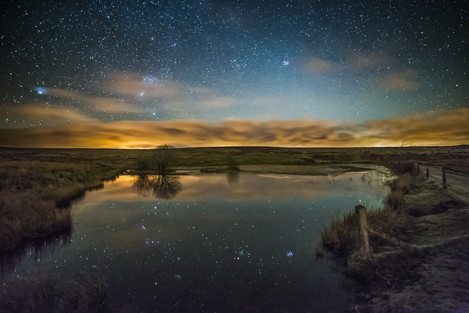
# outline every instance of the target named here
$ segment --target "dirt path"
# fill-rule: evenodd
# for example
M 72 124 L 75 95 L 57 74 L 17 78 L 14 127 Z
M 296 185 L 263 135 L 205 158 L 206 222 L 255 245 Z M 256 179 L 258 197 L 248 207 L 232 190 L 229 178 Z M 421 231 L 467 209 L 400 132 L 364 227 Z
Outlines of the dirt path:
M 446 176 L 447 174 L 447 181 L 448 185 L 447 192 L 461 199 L 467 203 L 469 203 L 469 176 L 464 175 L 450 170 L 448 170 Z M 429 166 L 430 181 L 434 181 L 438 186 L 442 186 L 442 178 L 441 167 Z M 424 165 L 421 169 L 420 177 L 424 177 L 426 168 Z
M 469 312 L 469 206 L 467 201 L 469 186 L 469 177 L 447 173 L 448 187 L 445 191 L 442 187 L 441 169 L 431 167 L 430 172 L 430 179 L 425 180 L 425 171 L 421 172 L 419 177 L 414 179 L 411 191 L 406 197 L 406 203 L 409 215 L 404 230 L 403 237 L 407 243 L 417 245 L 428 245 L 433 247 L 417 252 L 405 252 L 393 254 L 381 260 L 373 269 L 375 274 L 368 291 L 363 294 L 367 305 L 354 307 L 355 312 L 441 312 L 456 313 Z

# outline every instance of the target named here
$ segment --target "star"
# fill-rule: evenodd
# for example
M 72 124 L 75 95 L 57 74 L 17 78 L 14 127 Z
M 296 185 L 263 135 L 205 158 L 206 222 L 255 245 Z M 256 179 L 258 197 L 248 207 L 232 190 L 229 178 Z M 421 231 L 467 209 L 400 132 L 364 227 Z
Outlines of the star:
M 43 87 L 35 87 L 34 89 L 37 94 L 40 95 L 47 95 L 48 91 L 47 92 L 47 88 Z

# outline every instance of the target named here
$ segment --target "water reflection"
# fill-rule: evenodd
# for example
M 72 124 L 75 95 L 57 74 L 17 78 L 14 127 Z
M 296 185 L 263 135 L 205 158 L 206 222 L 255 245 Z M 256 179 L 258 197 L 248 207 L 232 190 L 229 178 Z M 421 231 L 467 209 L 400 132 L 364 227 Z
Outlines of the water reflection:
M 0 256 L 0 273 L 4 275 L 15 271 L 16 266 L 26 257 L 38 260 L 42 259 L 45 256 L 49 256 L 66 246 L 70 244 L 72 236 L 72 228 L 70 227 L 61 232 L 55 233 L 45 237 L 40 237 L 33 240 L 19 248 L 14 250 L 3 253 Z
M 151 176 L 147 175 L 138 175 L 132 184 L 132 188 L 140 194 L 144 196 L 148 196 L 149 194 L 153 194 L 156 198 L 165 199 L 171 199 L 175 197 L 182 189 L 182 184 L 180 180 L 180 177 L 171 175 L 155 175 Z
M 74 204 L 74 230 L 71 241 L 65 240 L 47 248 L 26 250 L 11 261 L 15 275 L 30 277 L 34 271 L 42 270 L 58 280 L 82 280 L 83 275 L 94 274 L 106 281 L 108 295 L 113 308 L 125 307 L 130 312 L 343 312 L 349 306 L 348 291 L 341 286 L 342 277 L 331 269 L 327 260 L 314 260 L 314 249 L 320 239 L 322 229 L 338 214 L 362 201 L 368 207 L 381 202 L 387 192 L 385 174 L 371 170 L 362 172 L 348 173 L 334 177 L 268 174 L 226 173 L 173 176 L 169 175 L 151 176 L 121 176 L 116 181 L 106 183 L 103 189 L 87 193 L 83 201 Z
M 227 180 L 229 184 L 235 184 L 239 182 L 239 171 L 229 171 L 226 175 Z

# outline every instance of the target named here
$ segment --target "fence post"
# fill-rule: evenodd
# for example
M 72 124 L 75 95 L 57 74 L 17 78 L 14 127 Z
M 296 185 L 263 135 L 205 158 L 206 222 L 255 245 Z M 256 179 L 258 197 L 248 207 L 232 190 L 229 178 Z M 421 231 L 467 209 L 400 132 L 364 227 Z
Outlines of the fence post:
M 420 172 L 420 163 L 417 163 L 417 176 L 419 176 Z
M 358 223 L 358 228 L 360 240 L 360 248 L 361 256 L 366 259 L 369 259 L 371 256 L 371 251 L 369 243 L 368 227 L 367 222 L 366 209 L 365 207 L 361 205 L 357 205 L 355 208 L 355 212 L 357 217 Z
M 429 167 L 427 167 L 426 172 L 426 178 L 429 179 Z
M 443 188 L 446 189 L 447 187 L 446 169 L 443 165 L 442 170 L 442 178 Z

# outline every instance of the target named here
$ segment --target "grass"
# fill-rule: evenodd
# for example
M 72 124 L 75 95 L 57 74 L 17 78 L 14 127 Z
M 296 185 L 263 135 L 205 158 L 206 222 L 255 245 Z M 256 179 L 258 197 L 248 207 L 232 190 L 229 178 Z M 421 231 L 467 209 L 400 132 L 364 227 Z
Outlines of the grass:
M 405 196 L 410 190 L 411 175 L 407 173 L 397 177 L 390 185 L 390 192 L 386 198 L 385 203 L 388 208 L 398 211 L 402 211 L 406 209 Z
M 321 238 L 322 249 L 327 252 L 332 253 L 335 257 L 340 258 L 346 261 L 359 248 L 359 242 L 358 221 L 354 210 L 351 210 L 341 216 L 336 218 L 323 230 Z M 380 232 L 394 235 L 398 233 L 399 225 L 403 221 L 401 216 L 395 211 L 387 207 L 383 208 L 377 209 L 368 209 L 367 214 L 368 226 Z M 370 238 L 372 247 L 379 243 L 379 239 L 375 238 Z
M 22 244 L 25 240 L 47 236 L 54 233 L 68 231 L 72 226 L 71 211 L 68 207 L 71 201 L 83 195 L 85 191 L 102 186 L 103 180 L 115 177 L 117 171 L 107 166 L 75 163 L 43 162 L 29 160 L 31 161 L 5 161 L 0 171 L 0 225 L 0 252 L 8 251 Z

